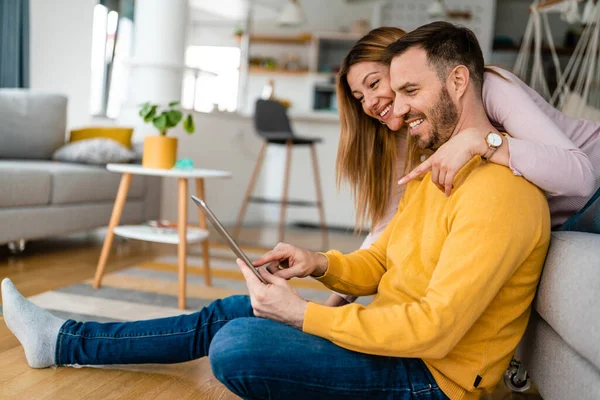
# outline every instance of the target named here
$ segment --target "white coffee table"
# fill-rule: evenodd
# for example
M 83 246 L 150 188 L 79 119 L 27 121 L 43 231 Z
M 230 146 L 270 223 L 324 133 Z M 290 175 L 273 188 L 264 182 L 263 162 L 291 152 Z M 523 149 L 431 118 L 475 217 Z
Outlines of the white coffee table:
M 196 196 L 204 200 L 205 194 L 204 179 L 223 178 L 231 178 L 231 173 L 227 171 L 200 169 L 155 169 L 145 168 L 140 165 L 126 164 L 107 164 L 107 170 L 123 174 L 120 183 L 106 235 L 95 275 L 94 287 L 99 289 L 115 234 L 124 237 L 148 241 L 174 244 L 178 244 L 178 277 L 179 281 L 178 300 L 178 307 L 184 310 L 186 306 L 186 264 L 187 244 L 202 242 L 202 248 L 206 286 L 211 286 L 208 240 L 208 234 L 205 215 L 199 209 L 199 228 L 187 227 L 188 179 L 194 179 L 196 183 Z M 119 226 L 120 220 L 127 196 L 131 181 L 133 175 L 145 175 L 178 178 L 178 225 L 177 233 L 168 233 L 158 232 L 155 228 L 144 225 L 129 225 Z

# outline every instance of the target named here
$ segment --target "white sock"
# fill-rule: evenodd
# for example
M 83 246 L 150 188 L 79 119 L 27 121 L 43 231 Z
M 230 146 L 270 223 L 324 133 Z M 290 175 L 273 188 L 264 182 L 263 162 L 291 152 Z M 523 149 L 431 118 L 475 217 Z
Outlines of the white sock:
M 10 279 L 6 278 L 2 282 L 1 288 L 2 294 L 2 305 L 4 317 L 7 326 L 23 346 L 28 364 L 33 368 L 45 368 L 55 365 L 55 355 L 58 332 L 65 321 L 54 316 L 42 309 L 23 297 L 18 291 Z

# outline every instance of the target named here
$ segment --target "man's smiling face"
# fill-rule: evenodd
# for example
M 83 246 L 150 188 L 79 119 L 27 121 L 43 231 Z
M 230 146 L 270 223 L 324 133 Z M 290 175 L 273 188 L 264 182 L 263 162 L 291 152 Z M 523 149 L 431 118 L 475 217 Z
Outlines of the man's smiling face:
M 395 95 L 393 115 L 398 118 L 403 118 L 409 127 L 409 134 L 417 138 L 419 147 L 426 149 L 437 149 L 450 138 L 458 122 L 458 110 L 447 89 L 445 80 L 441 81 L 436 68 L 430 64 L 425 51 L 420 48 L 410 48 L 404 53 L 393 58 L 390 67 L 390 83 Z

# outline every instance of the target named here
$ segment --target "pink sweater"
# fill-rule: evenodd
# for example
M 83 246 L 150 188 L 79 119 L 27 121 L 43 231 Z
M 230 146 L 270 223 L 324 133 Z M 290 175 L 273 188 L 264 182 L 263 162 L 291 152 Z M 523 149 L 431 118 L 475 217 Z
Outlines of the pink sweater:
M 553 227 L 559 226 L 585 205 L 591 196 L 600 186 L 600 122 L 571 119 L 552 107 L 536 92 L 511 73 L 502 69 L 493 68 L 509 81 L 489 72 L 485 72 L 483 90 L 483 103 L 491 122 L 500 130 L 509 133 L 510 168 L 515 175 L 523 176 L 546 192 L 550 208 Z M 394 179 L 392 183 L 392 192 L 386 217 L 371 231 L 360 248 L 367 248 L 381 233 L 395 214 L 402 192 Z M 404 164 L 404 139 L 400 139 L 398 144 L 400 148 L 396 171 L 398 179 L 402 176 Z

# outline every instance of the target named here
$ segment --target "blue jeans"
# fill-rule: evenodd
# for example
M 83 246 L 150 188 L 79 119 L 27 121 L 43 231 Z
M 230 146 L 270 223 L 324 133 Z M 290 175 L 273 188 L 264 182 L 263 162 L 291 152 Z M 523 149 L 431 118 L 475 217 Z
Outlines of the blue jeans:
M 598 189 L 585 206 L 581 210 L 566 221 L 558 230 L 563 231 L 574 231 L 596 233 L 600 233 L 600 189 Z
M 214 302 L 195 314 L 145 321 L 118 323 L 103 323 L 66 321 L 58 333 L 56 356 L 57 365 L 92 365 L 115 364 L 170 363 L 184 362 L 209 355 L 214 375 L 235 394 L 246 399 L 378 399 L 447 399 L 422 361 L 417 359 L 376 356 L 349 351 L 319 337 L 307 334 L 281 323 L 254 317 L 248 296 L 233 296 Z

